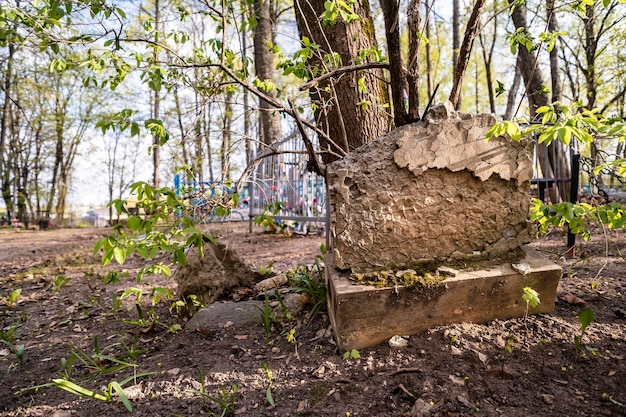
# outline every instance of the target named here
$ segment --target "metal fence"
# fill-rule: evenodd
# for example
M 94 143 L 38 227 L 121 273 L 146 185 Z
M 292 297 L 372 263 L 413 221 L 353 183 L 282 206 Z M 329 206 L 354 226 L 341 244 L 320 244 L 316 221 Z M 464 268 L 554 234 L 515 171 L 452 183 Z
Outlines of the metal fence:
M 310 232 L 312 227 L 319 231 L 324 229 L 326 221 L 327 205 L 327 198 L 325 181 L 323 177 L 308 171 L 307 166 L 308 157 L 306 153 L 305 146 L 300 134 L 294 131 L 284 139 L 271 147 L 277 152 L 272 155 L 262 159 L 254 171 L 249 184 L 250 198 L 250 230 L 252 230 L 254 216 L 267 212 L 276 222 L 286 222 L 300 232 Z M 271 208 L 281 208 L 274 212 Z

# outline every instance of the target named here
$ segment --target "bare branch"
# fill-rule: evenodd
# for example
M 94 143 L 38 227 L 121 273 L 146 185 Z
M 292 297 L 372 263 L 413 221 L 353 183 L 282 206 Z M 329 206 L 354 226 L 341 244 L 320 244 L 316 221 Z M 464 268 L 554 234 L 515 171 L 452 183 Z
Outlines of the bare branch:
M 293 102 L 290 98 L 288 101 L 291 109 L 295 117 L 296 124 L 304 142 L 309 158 L 309 162 L 307 165 L 308 167 L 318 174 L 326 177 L 326 165 L 319 161 L 316 154 L 312 143 L 308 136 L 301 119 L 297 110 L 294 106 Z
M 299 88 L 300 91 L 304 91 L 309 89 L 328 79 L 333 78 L 346 73 L 370 69 L 379 69 L 377 68 L 388 69 L 389 67 L 389 63 L 379 62 L 371 62 L 362 64 L 345 66 L 339 67 L 311 80 Z

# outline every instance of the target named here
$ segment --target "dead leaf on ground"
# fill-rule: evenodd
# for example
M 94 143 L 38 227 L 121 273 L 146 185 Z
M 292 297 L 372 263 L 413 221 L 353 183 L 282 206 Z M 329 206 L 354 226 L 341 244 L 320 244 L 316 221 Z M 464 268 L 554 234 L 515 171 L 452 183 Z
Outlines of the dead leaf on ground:
M 574 295 L 569 293 L 564 293 L 566 294 L 562 294 L 561 298 L 566 302 L 571 305 L 581 306 L 585 306 L 586 305 L 586 301 Z

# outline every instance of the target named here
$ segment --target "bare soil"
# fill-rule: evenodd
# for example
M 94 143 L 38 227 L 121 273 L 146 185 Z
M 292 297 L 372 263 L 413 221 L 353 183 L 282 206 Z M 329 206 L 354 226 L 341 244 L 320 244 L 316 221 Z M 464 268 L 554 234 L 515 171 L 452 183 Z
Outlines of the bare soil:
M 305 315 L 275 326 L 266 345 L 263 325 L 229 326 L 209 334 L 174 330 L 173 325 L 184 325 L 187 318 L 170 311 L 172 300 L 162 300 L 151 307 L 149 293 L 153 285 L 174 291 L 174 281 L 150 275 L 137 285 L 135 272 L 143 264 L 135 257 L 123 266 L 102 266 L 92 251 L 94 242 L 111 231 L 100 229 L 65 229 L 42 231 L 0 231 L 0 298 L 0 337 L 8 343 L 0 344 L 0 416 L 122 416 L 130 414 L 115 394 L 110 402 L 76 395 L 51 385 L 51 380 L 65 376 L 81 386 L 98 392 L 110 383 L 136 376 L 123 385 L 135 415 L 153 417 L 218 415 L 273 416 L 626 416 L 626 263 L 626 233 L 597 229 L 589 242 L 578 241 L 576 257 L 565 256 L 565 238 L 560 231 L 539 239 L 532 244 L 564 268 L 554 313 L 477 325 L 468 323 L 439 327 L 409 338 L 409 346 L 395 350 L 385 344 L 360 351 L 360 359 L 344 359 L 334 343 L 325 311 L 318 314 L 307 325 Z M 312 263 L 324 238 L 247 233 L 243 223 L 214 230 L 254 264 L 283 271 L 299 263 Z M 146 318 L 153 307 L 154 326 L 140 326 L 133 296 L 116 303 L 126 289 L 133 286 L 143 289 L 142 310 Z M 574 337 L 580 333 L 579 313 L 586 307 L 596 313 L 583 338 L 580 350 L 575 349 Z M 112 268 L 122 273 L 119 283 L 104 285 L 103 276 Z M 84 353 L 83 362 L 75 360 L 72 367 L 62 366 L 62 358 L 69 359 L 72 350 Z M 7 295 L 20 287 L 22 292 L 15 305 L 9 306 Z M 225 298 L 231 300 L 253 292 L 237 290 Z M 25 345 L 22 365 L 15 353 L 19 345 Z M 291 329 L 295 329 L 295 344 L 286 340 Z M 268 403 L 268 389 L 275 406 Z M 121 361 L 129 366 L 116 370 Z

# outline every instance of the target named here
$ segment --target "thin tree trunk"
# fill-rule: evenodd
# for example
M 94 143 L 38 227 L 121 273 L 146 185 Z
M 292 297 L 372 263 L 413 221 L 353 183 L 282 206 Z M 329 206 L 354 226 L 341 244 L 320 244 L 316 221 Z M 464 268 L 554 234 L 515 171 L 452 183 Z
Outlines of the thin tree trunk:
M 408 90 L 408 121 L 415 121 L 420 119 L 419 112 L 420 108 L 419 95 L 419 49 L 421 41 L 420 37 L 421 33 L 421 21 L 420 10 L 421 0 L 410 0 L 407 16 L 409 33 L 409 49 L 408 60 L 409 64 L 407 76 Z
M 455 67 L 452 91 L 451 91 L 449 100 L 455 108 L 460 108 L 459 104 L 463 77 L 465 71 L 468 64 L 471 53 L 474 40 L 478 32 L 480 21 L 480 16 L 486 0 L 477 0 L 467 24 L 463 41 L 461 48 L 459 52 L 458 61 Z
M 4 87 L 4 100 L 2 114 L 0 121 L 0 169 L 1 193 L 7 209 L 7 216 L 10 217 L 13 207 L 11 196 L 10 181 L 10 174 L 11 170 L 7 151 L 6 150 L 6 140 L 7 136 L 10 100 L 12 92 L 11 88 L 13 81 L 13 67 L 15 48 L 13 43 L 8 43 L 8 54 L 6 60 L 7 64 L 5 72 Z
M 274 22 L 271 15 L 271 4 L 270 0 L 254 0 L 254 11 L 256 18 L 257 24 L 254 30 L 254 56 L 256 75 L 260 81 L 274 84 L 275 80 L 274 73 L 274 55 L 269 48 L 268 42 L 273 42 L 273 34 Z M 259 114 L 261 138 L 262 142 L 268 146 L 281 139 L 280 116 L 277 110 L 268 102 L 262 99 L 259 101 Z M 264 92 L 272 98 L 276 98 L 276 90 L 272 89 Z
M 458 66 L 459 58 L 460 44 L 460 7 L 459 0 L 453 0 L 452 10 L 453 14 L 452 18 L 453 34 L 453 46 L 452 44 L 453 50 L 452 60 L 453 70 L 455 74 Z M 453 104 L 458 111 L 461 107 L 461 97 L 458 97 L 457 101 Z
M 558 54 L 559 50 L 558 43 L 555 43 L 554 48 L 549 52 L 550 58 L 551 88 L 552 96 L 552 102 L 562 101 L 562 83 L 560 77 L 560 72 Z M 555 0 L 546 0 L 546 9 L 548 25 L 548 32 L 554 33 L 558 31 L 558 24 L 554 6 Z
M 221 181 L 225 184 L 230 178 L 230 156 L 231 148 L 232 126 L 233 113 L 232 108 L 232 103 L 233 95 L 230 91 L 226 93 L 223 119 L 222 142 L 220 155 L 221 159 Z
M 186 141 L 187 137 L 184 126 L 182 118 L 182 113 L 179 94 L 178 93 L 178 87 L 175 87 L 173 92 L 175 108 L 176 115 L 180 136 L 180 143 L 182 155 L 183 163 L 185 167 L 191 167 L 191 162 L 189 159 L 187 145 Z
M 510 88 L 507 97 L 507 105 L 504 116 L 504 120 L 510 120 L 514 117 L 514 113 L 516 109 L 517 100 L 516 100 L 520 85 L 522 77 L 521 72 L 521 57 L 519 53 L 516 61 L 515 72 L 512 86 Z
M 407 79 L 404 68 L 402 56 L 400 36 L 399 9 L 400 4 L 398 0 L 380 0 L 381 10 L 382 8 L 385 24 L 385 31 L 390 67 L 390 82 L 395 124 L 397 127 L 409 123 L 404 94 L 407 92 Z M 414 28 L 410 17 L 409 22 L 410 34 Z M 410 11 L 414 11 L 414 6 L 411 6 Z M 409 34 L 410 38 L 414 35 Z M 408 71 L 411 72 L 411 67 Z
M 160 140 L 156 133 L 153 137 L 153 146 L 152 150 L 153 160 L 153 188 L 160 188 L 160 177 L 159 173 L 160 167 Z M 160 113 L 160 102 L 161 100 L 159 87 L 157 86 L 154 91 L 153 100 L 154 98 L 153 107 L 153 118 L 159 121 Z M 158 35 L 160 28 L 160 0 L 155 0 L 154 8 L 155 12 L 154 16 L 155 22 L 155 42 L 158 42 Z M 153 60 L 156 62 L 158 58 L 156 49 L 155 47 Z
M 426 25 L 425 27 L 426 33 L 426 37 L 428 41 L 425 46 L 426 64 L 427 90 L 428 97 L 430 98 L 432 95 L 433 84 L 432 79 L 433 76 L 432 71 L 432 67 L 431 44 L 430 40 L 431 36 L 431 21 L 430 17 L 433 3 L 434 5 L 434 0 L 432 0 L 430 4 L 427 4 L 425 17 L 426 21 Z

